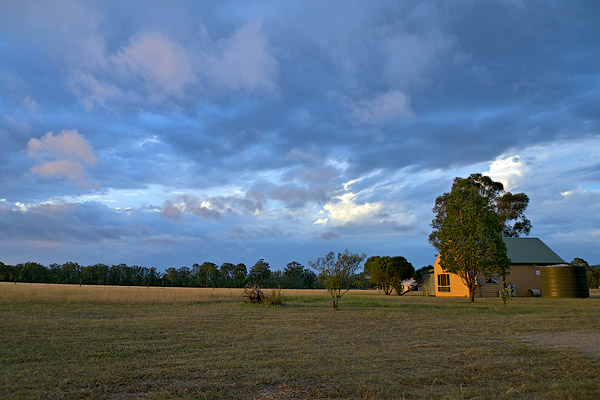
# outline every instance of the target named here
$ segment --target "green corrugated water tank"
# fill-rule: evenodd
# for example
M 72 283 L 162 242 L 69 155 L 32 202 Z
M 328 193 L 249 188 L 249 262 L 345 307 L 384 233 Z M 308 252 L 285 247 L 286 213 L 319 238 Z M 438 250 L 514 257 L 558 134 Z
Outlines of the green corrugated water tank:
M 541 267 L 541 281 L 542 297 L 561 298 L 585 298 L 589 297 L 589 291 L 587 279 L 586 268 L 582 266 L 558 265 L 550 266 Z

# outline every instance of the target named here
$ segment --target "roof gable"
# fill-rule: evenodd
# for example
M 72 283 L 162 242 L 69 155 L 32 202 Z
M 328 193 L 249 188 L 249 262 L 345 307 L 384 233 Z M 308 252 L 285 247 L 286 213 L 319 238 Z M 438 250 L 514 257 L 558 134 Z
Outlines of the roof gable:
M 538 238 L 514 238 L 504 237 L 503 239 L 506 245 L 508 258 L 511 260 L 511 264 L 559 264 L 566 262 L 561 258 L 543 242 Z

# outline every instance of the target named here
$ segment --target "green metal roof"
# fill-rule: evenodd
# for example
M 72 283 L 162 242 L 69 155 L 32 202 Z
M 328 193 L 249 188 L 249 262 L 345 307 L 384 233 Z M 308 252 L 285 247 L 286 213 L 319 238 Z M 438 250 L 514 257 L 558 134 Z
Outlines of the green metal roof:
M 566 262 L 561 258 L 543 242 L 538 238 L 514 238 L 504 237 L 503 239 L 507 248 L 507 257 L 511 260 L 511 264 L 535 264 L 539 265 L 562 264 Z

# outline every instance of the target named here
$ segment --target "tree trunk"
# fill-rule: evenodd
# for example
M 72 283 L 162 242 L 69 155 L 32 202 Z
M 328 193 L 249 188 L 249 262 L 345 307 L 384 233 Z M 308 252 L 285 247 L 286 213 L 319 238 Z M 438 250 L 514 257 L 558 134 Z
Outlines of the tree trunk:
M 470 302 L 474 302 L 475 288 L 471 288 L 470 286 L 469 291 L 469 300 Z

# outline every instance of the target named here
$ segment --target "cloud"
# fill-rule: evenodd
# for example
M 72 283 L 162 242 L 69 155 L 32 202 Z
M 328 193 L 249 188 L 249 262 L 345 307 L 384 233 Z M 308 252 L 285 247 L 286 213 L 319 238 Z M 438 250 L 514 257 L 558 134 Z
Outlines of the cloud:
M 139 238 L 150 235 L 151 229 L 140 220 L 134 221 L 136 217 L 126 216 L 97 203 L 84 203 L 80 204 L 64 203 L 23 204 L 17 209 L 12 209 L 3 212 L 3 217 L 0 221 L 0 237 L 5 240 L 25 241 L 29 243 L 52 243 L 64 245 L 68 243 L 96 243 L 100 241 L 118 239 L 125 237 Z
M 180 219 L 184 213 L 188 213 L 208 219 L 216 219 L 220 218 L 222 214 L 228 213 L 235 214 L 246 214 L 257 215 L 263 213 L 263 205 L 264 197 L 260 192 L 254 191 L 248 191 L 244 197 L 236 196 L 222 196 L 202 197 L 190 195 L 182 195 L 178 196 L 173 200 L 166 200 L 163 205 L 161 212 L 161 216 L 172 219 Z
M 34 157 L 42 157 L 46 156 L 54 158 L 75 158 L 88 165 L 93 165 L 97 162 L 97 157 L 94 153 L 90 143 L 76 130 L 64 130 L 55 137 L 52 131 L 49 132 L 40 139 L 34 138 L 30 139 L 27 145 L 27 150 L 28 154 Z
M 82 183 L 85 183 L 85 166 L 91 166 L 95 165 L 98 159 L 90 143 L 76 130 L 63 130 L 56 137 L 52 131 L 49 132 L 40 139 L 34 138 L 30 139 L 27 144 L 27 152 L 29 156 L 37 160 L 37 164 L 29 170 L 34 173 L 47 178 L 64 178 Z
M 169 39 L 159 32 L 139 32 L 130 39 L 128 44 L 121 49 L 111 60 L 112 64 L 126 71 L 131 77 L 168 95 L 181 95 L 187 85 L 196 79 L 192 64 L 188 55 L 188 51 L 176 42 Z
M 261 31 L 261 22 L 255 21 L 245 25 L 234 32 L 230 38 L 222 39 L 215 44 L 212 54 L 207 55 L 202 68 L 207 75 L 215 80 L 221 85 L 231 90 L 261 91 L 272 92 L 277 90 L 276 81 L 279 69 L 277 59 L 269 52 L 267 40 Z
M 335 226 L 350 224 L 357 224 L 367 222 L 371 219 L 376 217 L 377 213 L 382 209 L 382 204 L 379 202 L 365 202 L 361 204 L 356 203 L 357 195 L 353 193 L 345 193 L 335 197 L 324 205 L 323 208 L 327 213 L 328 222 Z
M 518 186 L 527 171 L 527 166 L 523 159 L 522 159 L 517 155 L 496 159 L 490 164 L 489 171 L 484 174 L 489 175 L 493 180 L 501 182 L 504 186 L 505 191 L 509 191 Z
M 48 178 L 61 177 L 77 181 L 84 181 L 84 168 L 81 163 L 68 160 L 58 160 L 56 161 L 49 161 L 33 167 L 31 168 L 31 172 Z
M 68 85 L 75 94 L 77 95 L 87 111 L 91 111 L 97 106 L 104 108 L 110 108 L 110 104 L 114 102 L 119 103 L 126 103 L 127 98 L 118 86 L 110 82 L 102 82 L 95 78 L 92 74 L 79 71 L 74 71 L 68 79 Z
M 335 232 L 331 231 L 328 231 L 321 233 L 319 236 L 320 239 L 327 240 L 336 239 L 341 237 L 341 235 Z
M 411 108 L 409 99 L 402 91 L 394 90 L 378 94 L 369 99 L 362 100 L 351 106 L 353 116 L 361 122 L 375 124 L 388 122 L 397 118 L 407 118 L 415 115 Z

